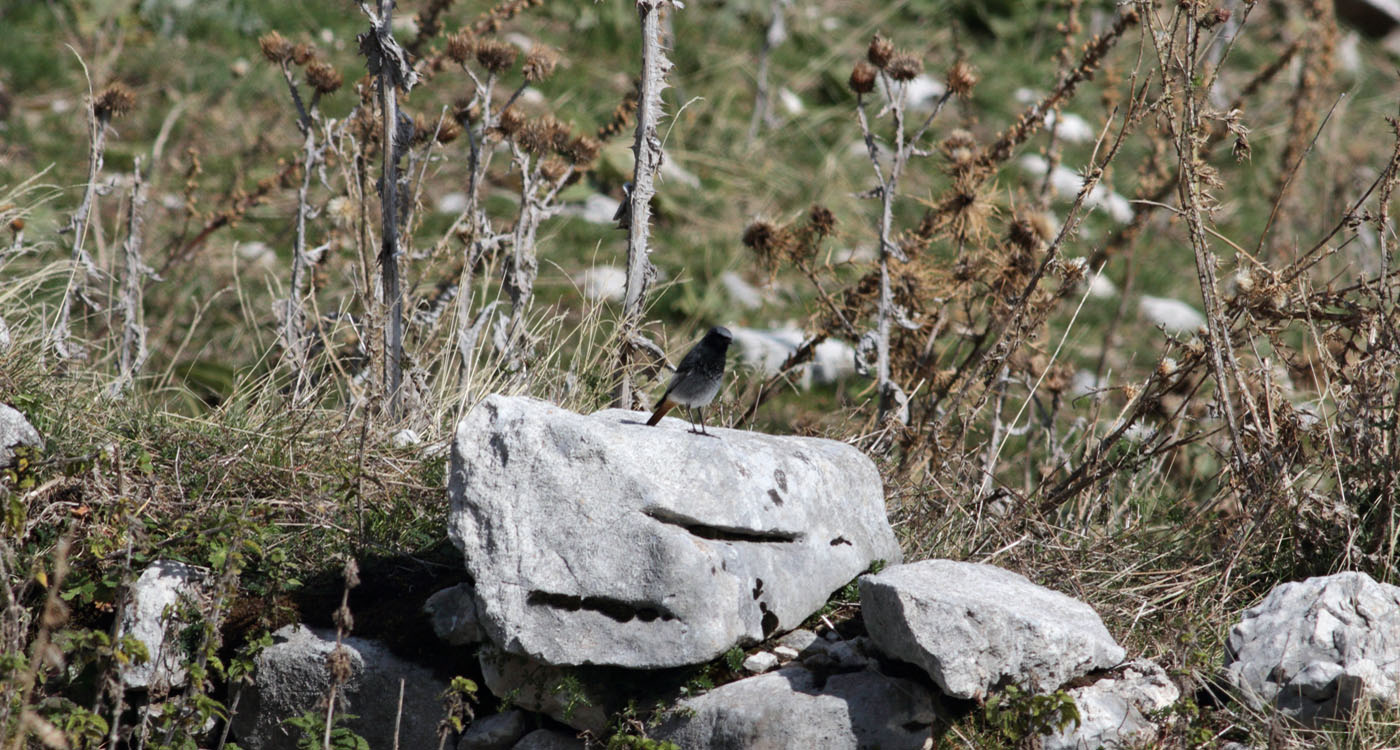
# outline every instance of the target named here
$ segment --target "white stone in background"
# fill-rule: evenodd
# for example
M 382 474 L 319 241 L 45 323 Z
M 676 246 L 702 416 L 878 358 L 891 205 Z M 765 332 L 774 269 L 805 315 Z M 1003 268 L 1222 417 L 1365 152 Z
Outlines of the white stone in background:
M 1111 218 L 1120 223 L 1126 223 L 1132 220 L 1134 213 L 1130 202 L 1122 196 L 1110 190 L 1101 181 L 1090 192 L 1085 201 L 1085 205 L 1090 208 L 1102 208 Z M 1081 174 L 1061 164 L 1055 167 L 1050 176 L 1050 184 L 1052 192 L 1056 197 L 1066 200 L 1073 200 L 1085 184 Z M 1043 177 L 1049 168 L 1049 162 L 1040 154 L 1024 154 L 1017 162 L 1021 169 L 1036 179 Z
M 764 299 L 760 290 L 745 280 L 738 274 L 732 271 L 725 271 L 720 275 L 719 280 L 731 301 L 746 309 L 756 309 L 762 307 Z
M 504 40 L 515 46 L 523 53 L 527 53 L 531 51 L 535 45 L 535 41 L 525 34 L 518 32 L 509 32 L 504 35 Z
M 552 664 L 596 664 L 651 669 L 703 663 L 738 645 L 751 645 L 801 622 L 824 605 L 829 595 L 878 560 L 897 561 L 901 554 L 888 520 L 878 470 L 860 451 L 844 443 L 711 427 L 709 436 L 693 434 L 687 421 L 668 417 L 655 427 L 646 426 L 647 413 L 608 409 L 585 417 L 535 399 L 490 395 L 458 423 L 451 461 L 449 535 L 466 557 L 484 630 L 502 649 Z
M 0 318 L 0 355 L 12 348 L 13 343 L 12 336 L 9 327 L 3 318 Z
M 673 158 L 667 158 L 662 160 L 659 172 L 662 179 L 676 182 L 693 189 L 698 189 L 701 184 L 700 179 L 696 175 L 677 164 Z
M 414 430 L 406 428 L 395 433 L 391 438 L 391 445 L 395 448 L 401 449 L 417 445 L 422 442 L 421 436 Z
M 595 301 L 619 301 L 624 298 L 626 291 L 626 271 L 616 266 L 603 265 L 588 268 L 574 277 L 574 282 L 581 287 L 584 294 L 588 299 Z
M 474 719 L 464 732 L 457 745 L 457 750 L 508 750 L 524 737 L 529 727 L 529 716 L 522 710 L 511 710 L 498 714 Z
M 907 83 L 907 105 L 911 108 L 921 110 L 931 110 L 944 95 L 947 89 L 944 83 L 934 79 L 926 74 L 920 74 Z
M 0 403 L 0 467 L 8 467 L 14 462 L 14 450 L 21 446 L 27 446 L 42 451 L 45 445 L 42 437 L 22 413 L 8 404 Z
M 1024 576 L 989 565 L 930 559 L 907 565 L 896 565 L 859 579 L 862 615 L 871 638 L 885 655 L 920 665 L 946 694 L 962 699 L 985 697 L 990 690 L 1007 680 L 1037 692 L 1053 691 L 1070 679 L 1118 664 L 1125 655 L 1091 607 L 1080 601 L 1030 582 Z
M 805 105 L 800 96 L 788 88 L 784 87 L 779 89 L 778 95 L 779 104 L 786 113 L 794 116 L 802 114 L 806 110 Z
M 335 648 L 335 633 L 291 624 L 273 633 L 274 643 L 255 658 L 254 683 L 243 691 L 236 714 L 231 718 L 232 733 L 243 750 L 292 750 L 298 746 L 299 733 L 282 723 L 287 719 L 301 716 L 308 711 L 325 711 L 324 701 L 331 683 L 326 660 Z M 344 725 L 365 739 L 371 748 L 393 748 L 401 679 L 404 687 L 398 746 L 405 748 L 437 748 L 437 723 L 444 717 L 440 696 L 449 687 L 428 669 L 400 660 L 378 642 L 351 636 L 343 641 L 348 652 L 351 677 L 336 693 L 342 699 L 341 712 L 356 716 Z
M 810 652 L 819 641 L 819 637 L 814 632 L 804 629 L 798 629 L 790 632 L 777 639 L 776 643 L 781 647 L 789 648 L 796 652 L 800 658 Z
M 785 663 L 797 659 L 800 655 L 798 650 L 789 646 L 780 645 L 773 648 L 773 654 L 781 661 Z
M 1180 698 L 1180 691 L 1161 667 L 1150 661 L 1136 660 L 1127 664 L 1110 676 L 1102 678 L 1090 685 L 1069 690 L 1080 716 L 1080 723 L 1063 731 L 1041 737 L 1041 750 L 1082 750 L 1086 748 L 1112 749 L 1150 747 L 1156 739 L 1159 729 L 1149 718 L 1153 713 L 1166 710 Z
M 1097 299 L 1110 299 L 1118 296 L 1118 289 L 1114 283 L 1101 271 L 1099 272 L 1090 274 L 1088 282 L 1088 293 L 1090 297 Z
M 423 608 L 429 619 L 435 634 L 451 645 L 468 645 L 482 641 L 485 637 L 480 627 L 473 590 L 470 584 L 462 583 L 436 592 L 425 601 Z
M 392 30 L 395 36 L 401 39 L 406 38 L 411 39 L 419 33 L 419 27 L 416 15 L 412 14 L 397 14 L 392 19 Z
M 463 192 L 450 192 L 441 196 L 437 201 L 435 205 L 435 211 L 439 213 L 455 215 L 459 214 L 468 207 L 468 196 Z
M 1366 699 L 1389 712 L 1400 698 L 1400 587 L 1377 582 L 1365 573 L 1346 572 L 1279 585 L 1258 605 L 1245 611 L 1240 622 L 1231 629 L 1226 646 L 1224 676 L 1255 709 L 1275 710 L 1312 727 L 1327 719 L 1345 719 Z
M 869 671 L 829 675 L 824 680 L 801 666 L 791 665 L 777 671 L 732 682 L 698 697 L 682 700 L 652 735 L 687 749 L 740 750 L 751 748 L 804 748 L 834 750 L 877 748 L 884 750 L 922 750 L 935 719 L 932 692 L 918 683 Z
M 1192 334 L 1207 323 L 1205 316 L 1193 306 L 1178 300 L 1148 295 L 1142 295 L 1139 302 L 1139 309 L 1142 316 L 1154 326 L 1161 326 L 1168 334 Z
M 778 666 L 778 655 L 765 651 L 759 651 L 745 658 L 742 663 L 742 667 L 744 670 L 754 674 L 760 674 L 770 671 Z
M 1046 114 L 1045 123 L 1046 128 L 1055 130 L 1057 139 L 1070 143 L 1086 143 L 1094 141 L 1099 134 L 1090 123 L 1083 118 L 1073 113 L 1062 113 L 1059 118 L 1054 111 Z
M 200 617 L 201 595 L 200 587 L 205 575 L 200 569 L 176 561 L 156 561 L 146 568 L 131 586 L 118 631 L 119 637 L 130 636 L 140 641 L 148 652 L 149 660 L 143 663 L 126 663 L 119 668 L 119 676 L 126 687 L 163 691 L 183 686 L 187 680 L 186 664 L 193 656 L 186 653 L 180 639 L 181 631 Z
M 262 266 L 271 266 L 276 264 L 277 260 L 275 251 L 265 243 L 258 241 L 239 243 L 235 247 L 239 257 L 250 264 Z
M 1076 397 L 1095 395 L 1097 391 L 1107 387 L 1107 383 L 1096 376 L 1094 372 L 1084 369 L 1076 372 L 1071 382 L 1070 393 Z
M 620 204 L 619 200 L 610 196 L 599 193 L 589 195 L 581 204 L 570 204 L 563 207 L 561 214 L 580 218 L 590 223 L 597 224 L 615 224 L 615 217 Z
M 539 89 L 532 87 L 527 87 L 520 93 L 519 101 L 524 104 L 535 106 L 544 104 L 547 100 L 544 94 Z
M 776 374 L 787 357 L 805 341 L 803 332 L 793 326 L 777 329 L 752 329 L 739 326 L 730 326 L 741 362 L 767 376 Z M 816 347 L 812 361 L 799 367 L 797 385 L 805 390 L 813 384 L 831 384 L 855 375 L 855 350 L 849 344 L 835 339 L 827 339 Z

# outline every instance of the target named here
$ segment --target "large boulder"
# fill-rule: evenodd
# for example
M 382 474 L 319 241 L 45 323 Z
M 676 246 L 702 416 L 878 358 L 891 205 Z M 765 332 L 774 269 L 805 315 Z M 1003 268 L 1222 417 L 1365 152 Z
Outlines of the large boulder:
M 41 450 L 44 446 L 44 441 L 38 432 L 20 411 L 7 404 L 0 403 L 0 468 L 11 466 L 14 461 L 16 447 L 25 446 Z
M 1256 709 L 1272 708 L 1309 726 L 1330 719 L 1345 719 L 1363 698 L 1393 707 L 1400 696 L 1400 587 L 1379 583 L 1364 573 L 1347 572 L 1282 584 L 1271 591 L 1259 605 L 1245 611 L 1240 622 L 1232 628 L 1226 644 L 1225 677 Z
M 692 433 L 687 422 L 670 418 L 648 428 L 645 413 L 609 409 L 586 417 L 537 400 L 492 395 L 459 423 L 451 455 L 449 535 L 463 552 L 473 581 L 483 631 L 506 651 L 556 665 L 613 665 L 637 668 L 658 668 L 703 663 L 737 645 L 749 645 L 796 626 L 825 603 L 829 595 L 878 560 L 899 561 L 900 551 L 886 517 L 880 479 L 874 464 L 853 447 L 839 442 L 714 428 L 708 436 Z
M 650 734 L 655 738 L 674 742 L 684 749 L 727 750 L 780 750 L 792 748 L 911 750 L 923 749 L 935 717 L 932 692 L 921 684 L 869 670 L 823 676 L 794 664 L 777 671 L 729 683 L 700 696 L 681 701 L 663 724 Z
M 859 585 L 863 620 L 871 636 L 883 654 L 922 666 L 946 694 L 963 699 L 982 697 L 1001 684 L 1014 683 L 1037 692 L 1053 691 L 1070 679 L 1118 664 L 1126 656 L 1092 608 L 1080 601 L 1030 582 L 1024 576 L 989 565 L 941 560 L 931 560 L 883 569 L 880 573 L 861 577 Z
M 186 665 L 193 657 L 180 642 L 181 631 L 202 617 L 202 583 L 205 577 L 204 571 L 189 565 L 173 561 L 156 561 L 146 568 L 129 589 L 118 632 L 119 637 L 129 636 L 141 642 L 147 651 L 147 661 L 125 663 L 119 667 L 118 675 L 127 688 L 145 688 L 158 695 L 183 686 L 187 678 Z
M 1060 732 L 1041 737 L 1041 750 L 1085 750 L 1151 747 L 1158 738 L 1159 728 L 1149 717 L 1172 706 L 1180 696 L 1179 689 L 1159 666 L 1147 660 L 1137 660 L 1087 686 L 1070 689 L 1068 693 L 1073 698 L 1081 721 Z
M 442 694 L 449 686 L 426 669 L 399 659 L 378 642 L 354 637 L 343 638 L 350 669 L 349 679 L 336 691 L 339 713 L 356 716 L 343 725 L 365 739 L 371 748 L 392 748 L 397 725 L 399 748 L 434 748 L 438 746 L 437 728 L 443 714 Z M 274 632 L 275 643 L 259 653 L 255 660 L 254 685 L 245 689 L 232 720 L 232 732 L 239 746 L 247 750 L 295 750 L 299 736 L 283 722 L 314 710 L 322 714 L 332 680 L 328 660 L 336 646 L 334 633 L 292 624 Z M 398 711 L 401 680 L 403 685 L 402 716 Z

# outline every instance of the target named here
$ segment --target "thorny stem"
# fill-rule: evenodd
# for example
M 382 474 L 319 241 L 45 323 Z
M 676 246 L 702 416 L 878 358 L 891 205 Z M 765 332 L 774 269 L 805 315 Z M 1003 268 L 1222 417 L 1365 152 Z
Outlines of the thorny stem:
M 666 86 L 665 76 L 672 67 L 660 44 L 660 11 L 670 0 L 637 0 L 636 5 L 642 28 L 643 56 L 634 147 L 635 165 L 630 196 L 630 220 L 628 224 L 627 279 L 623 315 L 618 331 L 619 352 L 614 403 L 621 408 L 632 409 L 635 401 L 632 368 L 633 339 L 644 315 L 647 294 L 655 272 L 650 263 L 649 230 L 650 202 L 655 192 L 655 178 L 663 158 L 662 145 L 657 133 L 657 125 L 662 116 L 661 92 Z
M 71 309 L 75 292 L 92 306 L 97 306 L 86 297 L 87 281 L 99 274 L 91 257 L 84 248 L 84 243 L 89 227 L 99 177 L 103 166 L 107 131 L 108 117 L 91 114 L 89 118 L 91 142 L 88 177 L 81 202 L 71 218 L 67 230 L 74 233 L 72 258 L 75 265 L 60 305 L 59 314 L 50 333 L 50 338 L 55 352 L 61 360 L 80 356 L 80 352 L 69 347 Z
M 123 247 L 125 259 L 125 271 L 121 301 L 124 322 L 122 347 L 119 353 L 119 376 L 110 389 L 111 395 L 118 396 L 130 385 L 148 357 L 147 336 L 143 312 L 144 278 L 153 272 L 143 261 L 141 253 L 144 240 L 144 212 L 146 201 L 146 185 L 140 174 L 140 158 L 137 156 L 133 170 L 133 182 L 129 212 L 127 237 Z

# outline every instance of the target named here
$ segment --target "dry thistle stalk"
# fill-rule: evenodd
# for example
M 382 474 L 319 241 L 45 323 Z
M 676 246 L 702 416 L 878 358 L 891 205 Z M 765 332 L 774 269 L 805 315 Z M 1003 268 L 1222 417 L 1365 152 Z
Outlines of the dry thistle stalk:
M 668 0 L 637 0 L 636 7 L 640 19 L 643 44 L 642 68 L 638 104 L 636 135 L 633 148 L 635 165 L 627 209 L 628 223 L 627 278 L 623 315 L 619 331 L 619 355 L 614 403 L 621 408 L 632 409 L 636 404 L 632 370 L 634 338 L 638 338 L 648 290 L 656 272 L 649 260 L 651 250 L 649 246 L 650 202 L 655 191 L 654 180 L 664 157 L 657 129 L 662 116 L 661 92 L 666 86 L 665 78 L 672 66 L 660 44 L 660 12 L 664 6 L 677 7 Z

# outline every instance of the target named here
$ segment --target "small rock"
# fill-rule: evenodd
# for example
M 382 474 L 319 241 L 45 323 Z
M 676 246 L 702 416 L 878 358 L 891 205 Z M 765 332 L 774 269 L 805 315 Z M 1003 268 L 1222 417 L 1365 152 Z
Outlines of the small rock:
M 775 329 L 754 329 L 737 326 L 730 326 L 741 362 L 766 375 L 776 374 L 787 357 L 801 345 L 805 337 L 802 331 L 794 327 Z M 799 366 L 795 371 L 798 375 L 797 384 L 802 389 L 810 388 L 813 383 L 824 384 L 836 383 L 855 374 L 855 350 L 849 344 L 835 339 L 829 339 L 817 345 L 812 362 Z
M 1098 134 L 1094 127 L 1081 117 L 1072 113 L 1063 113 L 1061 117 L 1057 117 L 1055 111 L 1046 114 L 1045 123 L 1046 128 L 1056 128 L 1056 137 L 1064 142 L 1073 143 L 1085 143 L 1094 141 Z
M 395 433 L 391 438 L 391 443 L 393 447 L 401 449 L 420 444 L 423 440 L 418 433 L 414 430 L 406 428 Z
M 1168 334 L 1188 334 L 1193 333 L 1206 324 L 1205 316 L 1195 308 L 1188 304 L 1174 299 L 1144 295 L 1140 298 L 1139 309 L 1143 317 L 1154 325 L 1161 326 Z
M 119 636 L 132 636 L 145 645 L 149 658 L 145 663 L 126 663 L 119 668 L 119 675 L 126 688 L 144 688 L 160 694 L 183 685 L 187 677 L 185 665 L 192 657 L 180 643 L 180 632 L 201 617 L 201 584 L 206 574 L 198 568 L 174 561 L 156 561 L 146 568 L 131 586 L 127 603 L 123 610 Z
M 760 674 L 770 671 L 778 666 L 778 656 L 773 653 L 763 651 L 759 651 L 747 657 L 742 663 L 743 669 L 754 674 Z
M 237 78 L 241 78 L 247 75 L 251 70 L 251 63 L 245 58 L 240 57 L 234 60 L 230 65 L 230 73 Z
M 1117 665 L 1125 655 L 1092 608 L 1076 599 L 1034 584 L 1021 575 L 988 565 L 940 560 L 929 560 L 906 565 L 896 565 L 859 579 L 862 615 L 871 637 L 884 655 L 921 665 L 946 694 L 963 699 L 984 697 L 994 687 L 1009 681 L 1036 692 L 1051 692 L 1071 678 Z
M 1093 372 L 1085 369 L 1077 371 L 1073 377 L 1070 388 L 1071 394 L 1077 398 L 1094 395 L 1099 391 L 1107 387 L 1107 383 Z
M 509 750 L 528 732 L 528 716 L 524 711 L 511 710 L 500 714 L 479 718 L 471 722 L 463 734 L 457 746 L 457 750 Z
M 798 650 L 788 646 L 776 646 L 772 652 L 780 661 L 785 662 L 796 660 L 801 654 Z
M 674 181 L 692 189 L 698 189 L 701 184 L 700 179 L 693 173 L 679 166 L 673 158 L 667 158 L 662 160 L 659 172 L 663 180 Z
M 804 629 L 796 629 L 780 637 L 776 642 L 781 647 L 790 648 L 800 656 L 813 647 L 818 641 L 818 637 L 814 632 Z
M 1069 690 L 1080 716 L 1080 723 L 1060 733 L 1042 736 L 1042 750 L 1080 750 L 1084 748 L 1102 748 L 1110 750 L 1153 746 L 1158 734 L 1158 727 L 1148 717 L 1172 706 L 1180 696 L 1180 691 L 1159 666 L 1145 659 L 1127 663 L 1111 676 L 1102 678 L 1090 685 Z
M 765 303 L 762 293 L 755 287 L 733 271 L 726 271 L 720 275 L 719 280 L 730 300 L 745 309 L 758 309 Z
M 253 686 L 245 689 L 232 723 L 232 733 L 243 750 L 292 750 L 298 746 L 298 736 L 283 721 L 314 710 L 326 711 L 322 704 L 331 684 L 326 659 L 336 648 L 334 632 L 320 631 L 301 625 L 289 625 L 272 634 L 276 642 L 256 656 Z M 429 670 L 397 659 L 380 643 L 356 637 L 343 638 L 351 670 L 350 680 L 337 691 L 343 713 L 356 716 L 344 725 L 365 739 L 371 748 L 393 748 L 401 679 L 404 687 L 403 712 L 399 727 L 399 746 L 405 748 L 434 748 L 438 746 L 437 727 L 443 713 L 440 696 L 449 687 Z
M 931 110 L 944 95 L 947 91 L 946 85 L 926 74 L 920 74 L 907 83 L 907 103 L 909 107 L 919 110 Z
M 1110 299 L 1118 296 L 1118 287 L 1102 272 L 1091 274 L 1089 278 L 1089 285 L 1088 290 L 1089 296 L 1098 299 Z
M 42 452 L 45 444 L 42 438 L 22 413 L 8 404 L 0 403 L 0 468 L 13 465 L 16 447 L 26 446 Z
M 463 192 L 450 192 L 440 197 L 436 203 L 435 210 L 438 213 L 455 215 L 465 211 L 468 207 L 468 196 Z
M 539 729 L 524 736 L 511 750 L 585 750 L 585 743 L 574 736 L 561 732 L 544 729 Z
M 608 726 L 610 714 L 624 707 L 627 695 L 618 681 L 590 678 L 587 670 L 554 666 L 523 657 L 504 653 L 488 642 L 480 648 L 478 656 L 485 685 L 496 696 L 509 697 L 513 705 L 545 714 L 575 729 L 601 732 Z
M 627 276 L 624 269 L 614 266 L 592 266 L 576 276 L 574 280 L 582 289 L 584 294 L 588 299 L 596 301 L 620 301 L 625 297 Z
M 437 592 L 430 596 L 423 605 L 424 611 L 428 614 L 435 634 L 449 644 L 457 646 L 474 644 L 483 641 L 485 636 L 480 627 L 474 593 L 470 584 L 462 583 Z
M 245 261 L 256 265 L 269 266 L 275 265 L 277 260 L 275 251 L 265 243 L 258 241 L 238 243 L 236 250 L 239 257 Z
M 782 87 L 778 93 L 779 104 L 786 113 L 793 116 L 800 115 L 805 111 L 805 105 L 800 96 L 786 87 Z
M 561 213 L 580 218 L 589 223 L 604 225 L 615 223 L 620 201 L 613 197 L 599 193 L 587 196 L 582 203 L 565 206 Z M 625 282 L 625 272 L 623 277 Z
M 1098 182 L 1085 199 L 1085 206 L 1091 208 L 1102 208 L 1115 222 L 1126 223 L 1133 219 L 1134 213 L 1131 204 L 1127 199 L 1107 188 L 1103 182 Z M 1055 196 L 1064 200 L 1073 200 L 1084 186 L 1084 177 L 1079 173 L 1063 165 L 1058 165 L 1051 171 L 1050 182 L 1051 190 Z M 1043 177 L 1049 168 L 1049 163 L 1044 157 L 1037 154 L 1026 154 L 1019 159 L 1018 164 L 1026 172 L 1037 179 Z
M 1240 622 L 1232 628 L 1226 644 L 1225 677 L 1254 708 L 1274 709 L 1311 727 L 1331 719 L 1346 720 L 1364 699 L 1383 707 L 1394 707 L 1400 694 L 1400 587 L 1377 582 L 1365 573 L 1347 572 L 1279 585 L 1258 605 L 1245 611 Z
M 3 353 L 11 348 L 13 343 L 10 330 L 4 319 L 0 317 L 0 353 Z
M 803 667 L 790 665 L 777 671 L 732 682 L 697 697 L 683 700 L 652 734 L 654 738 L 673 742 L 684 748 L 704 748 L 708 750 L 746 750 L 750 748 L 819 748 L 826 750 L 877 748 L 884 750 L 922 750 L 935 720 L 932 692 L 918 683 L 869 671 L 830 675 L 824 681 Z

